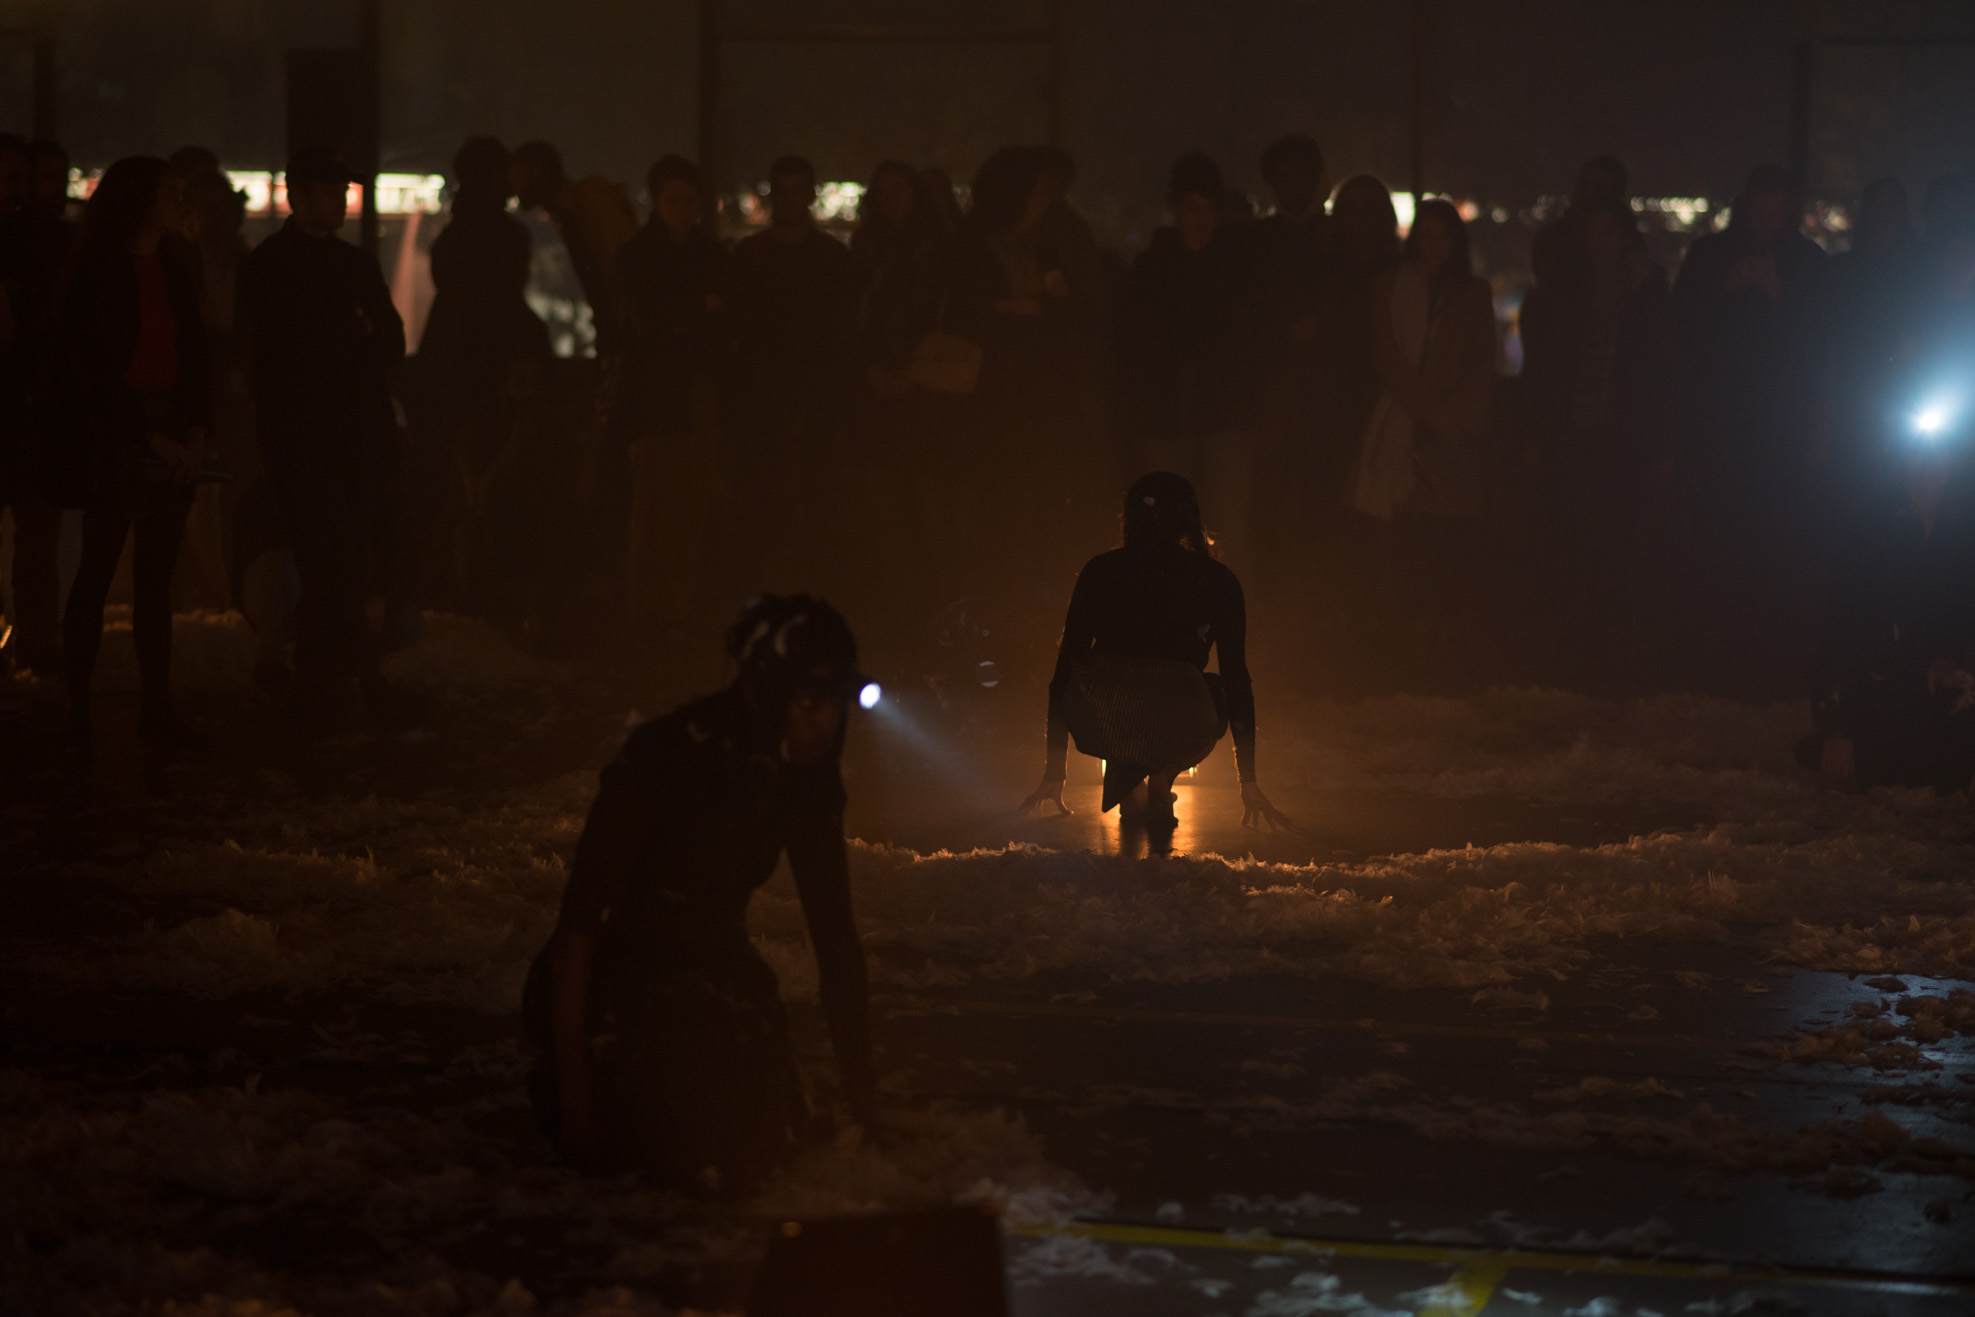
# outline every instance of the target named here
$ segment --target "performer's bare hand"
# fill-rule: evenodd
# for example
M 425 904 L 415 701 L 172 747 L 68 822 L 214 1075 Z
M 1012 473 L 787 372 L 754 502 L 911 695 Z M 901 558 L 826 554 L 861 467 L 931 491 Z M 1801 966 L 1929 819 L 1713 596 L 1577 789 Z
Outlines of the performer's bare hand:
M 1018 812 L 1026 814 L 1036 810 L 1045 804 L 1054 805 L 1058 816 L 1070 816 L 1074 812 L 1063 800 L 1065 781 L 1061 779 L 1052 780 L 1045 778 L 1034 792 L 1029 795 L 1018 808 Z
M 1242 785 L 1243 816 L 1242 820 L 1243 828 L 1260 831 L 1264 825 L 1271 831 L 1295 831 L 1294 823 L 1270 802 L 1257 783 L 1250 782 Z

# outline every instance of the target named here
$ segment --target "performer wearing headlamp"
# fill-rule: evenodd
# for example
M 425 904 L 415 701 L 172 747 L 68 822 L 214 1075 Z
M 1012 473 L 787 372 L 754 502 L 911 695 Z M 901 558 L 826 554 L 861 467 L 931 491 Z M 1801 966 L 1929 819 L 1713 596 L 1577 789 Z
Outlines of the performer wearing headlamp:
M 750 897 L 787 853 L 817 956 L 822 999 L 851 1114 L 863 1125 L 874 1120 L 875 1084 L 868 1036 L 865 966 L 850 906 L 839 761 L 851 702 L 873 683 L 857 672 L 855 640 L 841 615 L 818 599 L 767 597 L 752 604 L 728 633 L 738 675 L 731 686 L 636 728 L 604 775 L 573 864 L 556 931 L 532 970 L 524 1010 L 540 1059 L 534 1091 L 538 1114 L 572 1160 L 606 1169 L 643 1169 L 679 1188 L 736 1189 L 758 1181 L 788 1154 L 810 1119 L 775 975 L 750 944 L 745 918 Z

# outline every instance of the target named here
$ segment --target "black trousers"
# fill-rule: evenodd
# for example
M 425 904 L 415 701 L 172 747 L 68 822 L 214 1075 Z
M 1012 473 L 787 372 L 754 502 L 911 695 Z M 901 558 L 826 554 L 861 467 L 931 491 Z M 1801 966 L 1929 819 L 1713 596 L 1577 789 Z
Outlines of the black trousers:
M 74 710 L 86 715 L 90 684 L 100 647 L 105 605 L 127 540 L 133 540 L 133 629 L 145 711 L 155 715 L 169 710 L 172 633 L 171 585 L 191 504 L 184 499 L 166 498 L 137 512 L 108 507 L 92 508 L 84 513 L 81 558 L 63 619 L 64 664 Z
M 305 689 L 320 690 L 361 675 L 364 652 L 364 606 L 370 582 L 370 527 L 360 468 L 352 455 L 300 453 L 271 458 L 269 466 L 287 528 L 301 586 L 296 622 L 295 664 L 297 680 Z

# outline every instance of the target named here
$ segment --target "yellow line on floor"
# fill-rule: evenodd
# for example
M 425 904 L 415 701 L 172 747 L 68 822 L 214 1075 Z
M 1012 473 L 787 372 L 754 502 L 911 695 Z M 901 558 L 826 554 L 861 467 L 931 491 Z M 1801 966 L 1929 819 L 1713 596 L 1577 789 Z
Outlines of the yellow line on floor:
M 1545 1030 L 1539 1019 L 1531 1018 L 1500 1026 L 1488 1026 L 1231 1012 L 1179 1010 L 1056 1002 L 939 1001 L 874 993 L 874 1002 L 892 1016 L 909 1017 L 976 1015 L 1078 1019 L 1102 1023 L 1153 1023 L 1277 1029 L 1359 1035 L 1368 1038 L 1409 1035 L 1488 1041 L 1512 1041 L 1534 1034 L 1559 1042 L 1583 1041 L 1620 1046 L 1676 1046 L 1688 1051 L 1736 1051 L 1746 1046 L 1746 1038 L 1716 1039 L 1691 1034 L 1654 1034 L 1622 1033 L 1611 1030 Z
M 1452 1284 L 1467 1287 L 1460 1292 L 1479 1296 L 1470 1307 L 1450 1306 L 1434 1310 L 1446 1317 L 1469 1317 L 1479 1311 L 1502 1278 L 1512 1271 L 1595 1272 L 1606 1275 L 1860 1289 L 1917 1294 L 1975 1294 L 1975 1284 L 1962 1280 L 1909 1279 L 1811 1269 L 1745 1267 L 1724 1263 L 1619 1257 L 1583 1253 L 1311 1238 L 1273 1235 L 1265 1231 L 1234 1229 L 1223 1231 L 1125 1223 L 1076 1221 L 1057 1224 L 1013 1227 L 1013 1233 L 1029 1237 L 1064 1235 L 1129 1246 L 1208 1249 L 1277 1254 L 1298 1254 L 1458 1267 Z
M 1475 1317 L 1485 1309 L 1496 1288 L 1508 1272 L 1508 1267 L 1498 1262 L 1475 1260 L 1463 1265 L 1441 1288 L 1441 1295 L 1437 1300 L 1421 1310 L 1418 1317 Z

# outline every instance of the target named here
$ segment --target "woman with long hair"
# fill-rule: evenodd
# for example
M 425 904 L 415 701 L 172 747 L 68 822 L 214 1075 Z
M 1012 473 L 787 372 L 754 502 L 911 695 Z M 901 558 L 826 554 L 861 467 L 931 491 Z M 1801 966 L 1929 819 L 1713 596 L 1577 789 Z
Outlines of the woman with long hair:
M 1421 204 L 1406 240 L 1401 261 L 1379 280 L 1374 301 L 1373 349 L 1383 392 L 1368 429 L 1353 493 L 1358 509 L 1380 519 L 1390 519 L 1403 507 L 1466 507 L 1476 497 L 1472 471 L 1475 442 L 1489 417 L 1497 355 L 1490 286 L 1473 272 L 1468 233 L 1454 205 L 1437 198 Z
M 1348 493 L 1347 483 L 1365 426 L 1380 393 L 1372 327 L 1379 282 L 1399 260 L 1401 247 L 1395 210 L 1389 190 L 1373 175 L 1355 175 L 1340 185 L 1332 198 L 1330 223 L 1331 263 L 1328 307 L 1320 327 L 1320 340 L 1337 379 L 1335 410 L 1329 419 L 1319 478 L 1325 501 L 1333 505 Z
M 857 225 L 850 242 L 858 284 L 857 315 L 860 361 L 868 389 L 889 401 L 909 389 L 909 367 L 914 348 L 938 326 L 945 309 L 941 263 L 949 236 L 934 199 L 920 172 L 901 162 L 888 159 L 877 166 L 859 203 Z
M 1498 349 L 1490 285 L 1473 272 L 1467 231 L 1454 205 L 1438 198 L 1420 204 L 1398 264 L 1378 280 L 1372 330 L 1381 394 L 1367 424 L 1350 492 L 1353 505 L 1380 526 L 1388 573 L 1384 602 L 1406 625 L 1449 643 L 1478 608 L 1472 588 L 1485 580 L 1476 558 L 1488 540 L 1475 526 L 1485 502 L 1488 473 L 1483 446 L 1491 419 Z M 1430 642 L 1418 646 L 1421 658 L 1448 647 Z
M 1063 798 L 1068 740 L 1074 735 L 1080 752 L 1105 760 L 1102 810 L 1121 805 L 1151 826 L 1169 828 L 1174 824 L 1172 784 L 1179 774 L 1201 762 L 1230 730 L 1243 792 L 1243 826 L 1288 824 L 1258 786 L 1255 759 L 1255 702 L 1245 655 L 1246 621 L 1243 591 L 1235 574 L 1215 558 L 1192 484 L 1181 475 L 1156 470 L 1135 480 L 1124 497 L 1122 546 L 1091 559 L 1074 585 L 1050 693 L 1043 781 L 1023 804 L 1024 811 L 1047 802 L 1068 815 Z M 1218 674 L 1204 673 L 1210 651 L 1218 650 Z
M 529 514 L 523 509 L 541 497 L 538 473 L 526 470 L 528 430 L 542 412 L 540 381 L 551 354 L 549 331 L 526 302 L 532 255 L 531 233 L 507 208 L 511 195 L 511 154 L 497 138 L 478 136 L 466 139 L 455 154 L 450 177 L 451 215 L 429 250 L 434 296 L 415 362 L 421 427 L 436 437 L 450 474 L 440 514 L 446 533 L 434 538 L 447 547 L 439 591 L 458 607 L 505 621 L 523 620 L 541 555 L 512 535 L 512 527 Z
M 1071 287 L 1070 263 L 1049 245 L 1048 218 L 1054 196 L 1041 152 L 1014 146 L 991 154 L 974 177 L 969 214 L 954 243 L 944 328 L 980 346 L 979 376 L 964 418 L 967 441 L 956 445 L 953 472 L 973 493 L 968 506 L 996 511 L 956 521 L 952 530 L 957 545 L 1003 530 L 1007 548 L 994 563 L 975 555 L 956 555 L 956 593 L 976 594 L 1021 615 L 1055 606 L 1021 584 L 1056 578 L 1072 569 L 1081 552 L 1063 550 L 1060 526 L 1080 523 L 1114 478 L 1094 414 L 1096 358 L 1077 311 L 1082 290 Z
M 100 646 L 104 608 L 126 540 L 133 540 L 133 627 L 141 679 L 140 736 L 157 747 L 179 746 L 191 739 L 176 717 L 170 693 L 171 585 L 196 481 L 204 462 L 210 413 L 210 378 L 198 287 L 191 275 L 160 256 L 161 242 L 179 225 L 185 181 L 157 157 L 130 157 L 107 170 L 88 203 L 77 262 L 64 306 L 65 332 L 82 400 L 89 410 L 84 428 L 91 476 L 84 515 L 81 560 L 67 603 L 63 638 L 73 732 L 86 744 L 91 725 L 91 679 Z

